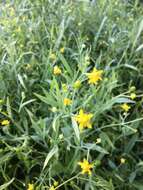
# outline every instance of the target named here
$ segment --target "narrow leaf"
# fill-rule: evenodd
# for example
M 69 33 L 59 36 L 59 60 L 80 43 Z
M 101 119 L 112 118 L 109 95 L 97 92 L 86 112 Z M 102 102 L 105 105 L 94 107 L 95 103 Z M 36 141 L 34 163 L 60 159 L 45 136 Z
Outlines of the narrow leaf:
M 77 141 L 80 142 L 80 133 L 79 128 L 76 121 L 75 122 L 74 118 L 72 118 L 72 126 L 74 130 Z
M 14 180 L 14 179 L 13 177 L 10 181 L 0 186 L 0 190 L 5 190 Z
M 58 151 L 58 147 L 56 146 L 54 146 L 52 150 L 51 148 L 51 150 L 48 154 L 44 162 L 43 169 L 44 170 L 47 165 L 49 161 Z

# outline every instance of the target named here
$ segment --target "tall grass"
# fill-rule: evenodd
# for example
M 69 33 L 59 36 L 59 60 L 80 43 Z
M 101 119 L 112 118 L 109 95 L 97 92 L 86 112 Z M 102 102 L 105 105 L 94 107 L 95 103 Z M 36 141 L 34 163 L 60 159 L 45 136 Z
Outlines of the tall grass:
M 142 51 L 143 9 L 139 1 L 103 0 L 94 3 L 86 1 L 51 0 L 18 0 L 10 1 L 0 2 L 0 123 L 0 190 L 15 190 L 32 189 L 40 190 L 49 189 L 78 190 L 82 189 L 89 190 L 143 190 L 143 154 L 142 150 L 143 140 L 142 122 L 143 118 L 142 104 L 143 88 L 143 56 Z M 80 131 L 78 122 L 75 118 L 82 108 L 86 114 L 94 114 L 91 120 L 92 128 Z M 87 73 L 91 72 L 95 68 L 103 71 L 102 78 L 97 84 L 89 84 Z M 94 165 L 91 175 L 81 173 L 81 168 L 79 164 L 84 159 Z M 59 74 L 54 74 L 55 65 L 60 69 Z M 64 102 L 65 98 L 71 100 L 67 106 Z M 128 112 L 122 106 L 129 106 Z M 10 122 L 5 125 L 3 121 Z

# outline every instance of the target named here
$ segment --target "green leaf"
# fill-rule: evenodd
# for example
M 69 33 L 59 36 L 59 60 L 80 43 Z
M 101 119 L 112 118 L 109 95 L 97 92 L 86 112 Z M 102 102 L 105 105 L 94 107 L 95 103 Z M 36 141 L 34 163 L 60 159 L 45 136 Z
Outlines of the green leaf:
M 136 177 L 137 172 L 135 171 L 131 173 L 129 177 L 129 182 L 132 183 L 133 183 Z
M 58 147 L 56 146 L 54 146 L 52 150 L 51 148 L 51 150 L 48 154 L 44 162 L 43 169 L 44 170 L 47 165 L 49 161 L 58 151 Z
M 47 104 L 52 106 L 56 106 L 57 104 L 56 103 L 50 95 L 48 96 L 46 93 L 46 97 L 38 94 L 36 93 L 33 94 L 43 102 Z
M 74 130 L 76 138 L 79 144 L 80 140 L 80 133 L 79 128 L 76 121 L 72 118 L 72 126 Z
M 7 103 L 6 101 L 8 115 L 11 120 L 13 120 L 11 108 L 9 97 L 7 97 Z
M 72 78 L 73 74 L 73 73 L 68 63 L 64 57 L 65 56 L 60 55 L 60 58 L 65 69 L 69 74 Z M 68 78 L 68 77 L 67 76 L 67 78 Z
M 19 113 L 23 107 L 31 103 L 36 101 L 36 99 L 33 99 L 29 100 L 21 104 L 19 108 Z
M 0 190 L 5 190 L 14 180 L 14 179 L 13 177 L 10 181 L 0 186 Z
M 136 49 L 136 53 L 137 52 L 143 49 L 143 44 L 142 44 Z
M 112 142 L 106 133 L 102 132 L 101 131 L 100 138 L 103 139 L 101 140 L 106 142 L 104 143 L 108 143 L 108 145 L 114 149 L 115 148 Z
M 22 87 L 26 90 L 26 87 L 23 80 L 22 76 L 18 74 L 18 79 Z
M 96 176 L 96 186 L 99 187 L 104 190 L 114 190 L 114 186 L 113 185 L 112 180 L 110 180 L 108 181 L 99 176 Z
M 143 30 L 143 20 L 141 20 L 138 30 L 136 34 L 135 39 L 133 43 L 133 49 L 136 45 L 137 41 Z
M 83 148 L 94 150 L 95 150 L 101 153 L 105 154 L 109 154 L 109 152 L 100 146 L 95 144 L 96 143 L 87 143 L 83 145 Z
M 135 102 L 127 98 L 121 97 L 115 98 L 115 101 L 113 102 L 118 103 L 135 103 Z
M 60 115 L 56 116 L 53 120 L 52 126 L 54 131 L 57 132 L 58 132 L 59 126 L 59 119 Z
M 125 63 L 124 67 L 137 71 L 138 71 L 138 68 L 132 65 L 126 64 Z
M 138 190 L 143 190 L 143 186 L 142 182 L 138 183 L 139 182 L 133 184 L 133 186 Z
M 133 136 L 125 147 L 125 153 L 129 154 L 129 153 L 132 149 L 134 146 L 138 138 L 138 134 L 137 134 L 133 135 Z

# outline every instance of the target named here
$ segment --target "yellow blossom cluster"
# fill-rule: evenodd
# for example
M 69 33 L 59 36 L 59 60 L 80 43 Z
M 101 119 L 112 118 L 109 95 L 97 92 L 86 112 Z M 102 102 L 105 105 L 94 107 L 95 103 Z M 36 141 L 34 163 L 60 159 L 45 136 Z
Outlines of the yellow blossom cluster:
M 4 126 L 11 124 L 10 123 L 10 121 L 8 120 L 3 120 L 2 122 L 1 120 L 1 125 Z
M 94 166 L 94 164 L 91 164 L 87 161 L 89 160 L 84 159 L 83 161 L 78 163 L 80 166 L 82 170 L 81 174 L 82 173 L 83 174 L 87 173 L 87 174 L 91 175 L 91 170 Z
M 28 185 L 28 189 L 26 190 L 34 190 L 34 184 L 29 183 Z
M 102 76 L 103 70 L 97 70 L 95 67 L 92 72 L 88 73 L 87 72 L 88 82 L 90 84 L 97 84 L 98 82 L 98 81 L 102 80 Z
M 91 119 L 93 116 L 93 114 L 89 113 L 85 113 L 83 109 L 80 109 L 79 114 L 78 114 L 73 118 L 78 122 L 79 126 L 79 127 L 81 131 L 85 128 L 92 128 Z

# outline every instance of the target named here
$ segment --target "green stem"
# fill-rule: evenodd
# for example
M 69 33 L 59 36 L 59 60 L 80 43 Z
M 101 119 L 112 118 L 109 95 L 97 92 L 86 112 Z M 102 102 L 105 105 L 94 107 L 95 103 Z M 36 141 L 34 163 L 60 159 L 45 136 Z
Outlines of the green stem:
M 56 189 L 57 189 L 62 186 L 69 182 L 70 181 L 78 177 L 81 173 L 78 173 L 78 174 L 67 180 L 55 188 Z

